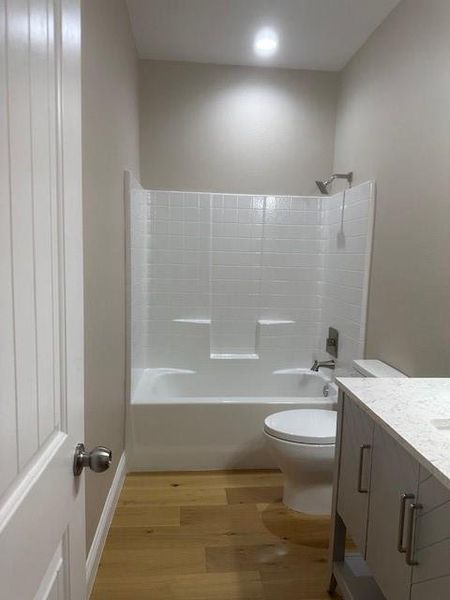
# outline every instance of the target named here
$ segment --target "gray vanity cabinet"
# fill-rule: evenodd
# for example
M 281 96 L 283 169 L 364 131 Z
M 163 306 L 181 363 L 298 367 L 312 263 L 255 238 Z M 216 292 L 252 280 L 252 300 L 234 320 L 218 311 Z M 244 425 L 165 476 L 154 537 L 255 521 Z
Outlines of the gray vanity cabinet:
M 331 574 L 330 592 L 338 585 L 345 599 L 358 600 L 450 600 L 450 490 L 442 484 L 421 465 L 415 456 L 396 441 L 392 435 L 377 423 L 350 398 L 341 392 L 339 400 L 339 412 L 330 555 Z M 351 569 L 355 557 L 345 553 L 346 532 L 358 547 L 359 561 L 365 559 L 365 568 Z
M 353 402 L 346 402 L 343 411 L 340 456 L 340 466 L 337 505 L 339 514 L 344 521 L 352 539 L 364 554 L 366 545 L 369 499 L 371 459 L 371 454 L 374 426 L 373 421 Z
M 392 437 L 376 425 L 373 444 L 370 501 L 366 556 L 367 563 L 371 571 L 376 574 L 376 580 L 386 597 L 398 600 L 408 600 L 410 596 L 412 566 L 406 564 L 409 560 L 408 552 L 409 517 L 410 507 L 417 498 L 419 475 L 419 464 Z

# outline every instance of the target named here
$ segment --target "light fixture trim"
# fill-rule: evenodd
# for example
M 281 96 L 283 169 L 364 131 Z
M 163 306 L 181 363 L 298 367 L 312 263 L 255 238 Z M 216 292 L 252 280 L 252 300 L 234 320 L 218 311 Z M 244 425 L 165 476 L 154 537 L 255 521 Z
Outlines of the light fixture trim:
M 278 49 L 279 44 L 278 35 L 273 29 L 268 27 L 264 27 L 258 31 L 255 37 L 253 46 L 255 54 L 261 57 L 269 57 L 274 55 Z

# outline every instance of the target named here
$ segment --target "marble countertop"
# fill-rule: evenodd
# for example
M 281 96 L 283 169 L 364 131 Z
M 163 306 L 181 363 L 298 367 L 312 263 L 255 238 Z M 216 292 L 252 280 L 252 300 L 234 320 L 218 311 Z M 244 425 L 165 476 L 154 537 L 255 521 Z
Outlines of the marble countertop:
M 349 396 L 383 428 L 389 433 L 428 470 L 450 490 L 450 379 L 429 378 L 355 378 L 338 378 L 337 383 Z M 432 424 L 432 420 L 437 420 L 439 428 Z

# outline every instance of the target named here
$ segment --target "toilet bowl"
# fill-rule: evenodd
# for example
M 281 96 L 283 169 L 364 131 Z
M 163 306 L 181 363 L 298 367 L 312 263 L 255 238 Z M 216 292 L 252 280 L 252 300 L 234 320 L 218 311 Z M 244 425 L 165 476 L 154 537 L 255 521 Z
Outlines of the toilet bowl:
M 311 514 L 331 514 L 332 482 L 335 446 L 337 414 L 333 411 L 322 409 L 298 409 L 275 413 L 265 419 L 264 432 L 268 445 L 284 476 L 283 503 L 293 510 Z

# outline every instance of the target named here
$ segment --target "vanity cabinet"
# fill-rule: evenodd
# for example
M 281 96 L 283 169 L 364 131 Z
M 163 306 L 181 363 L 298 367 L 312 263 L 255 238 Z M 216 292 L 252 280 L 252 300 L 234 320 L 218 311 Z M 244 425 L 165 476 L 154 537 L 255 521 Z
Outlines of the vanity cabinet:
M 352 399 L 340 393 L 334 498 L 333 502 L 331 558 L 331 590 L 338 583 L 345 598 L 359 600 L 448 600 L 450 596 L 450 491 L 433 476 L 378 423 Z M 356 576 L 345 564 L 345 539 L 347 532 L 355 544 L 367 570 L 362 577 Z

